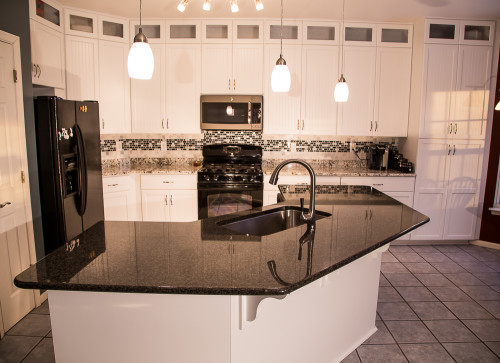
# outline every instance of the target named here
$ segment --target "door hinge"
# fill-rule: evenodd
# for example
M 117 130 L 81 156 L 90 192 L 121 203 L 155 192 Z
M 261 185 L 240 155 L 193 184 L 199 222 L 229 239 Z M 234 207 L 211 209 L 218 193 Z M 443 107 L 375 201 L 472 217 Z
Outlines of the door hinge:
M 17 83 L 18 78 L 17 75 L 17 71 L 15 68 L 13 71 L 13 77 L 14 83 Z
M 23 170 L 22 169 L 20 173 L 21 175 L 21 183 L 23 183 L 24 185 L 25 181 L 25 175 Z

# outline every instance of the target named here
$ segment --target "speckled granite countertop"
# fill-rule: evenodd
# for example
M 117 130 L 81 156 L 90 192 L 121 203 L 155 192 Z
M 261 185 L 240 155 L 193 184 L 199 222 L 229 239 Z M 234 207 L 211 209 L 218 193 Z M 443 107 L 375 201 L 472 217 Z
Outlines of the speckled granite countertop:
M 222 221 L 235 221 L 247 215 L 285 206 L 298 206 L 299 198 L 308 196 L 308 186 L 282 186 L 284 203 L 233 214 L 184 223 L 140 222 L 100 222 L 79 236 L 78 240 L 61 247 L 14 278 L 17 287 L 32 289 L 113 292 L 179 294 L 268 295 L 287 294 L 347 264 L 427 222 L 427 217 L 370 187 L 358 186 L 319 186 L 317 190 L 317 210 L 331 215 L 317 220 L 315 231 L 304 225 L 267 235 L 259 236 L 235 232 L 218 224 Z
M 191 159 L 144 158 L 134 158 L 130 159 L 123 159 L 103 160 L 102 165 L 103 176 L 110 176 L 136 174 L 196 174 L 201 167 L 199 160 Z M 389 170 L 381 171 L 368 169 L 365 164 L 354 161 L 331 161 L 325 160 L 313 161 L 307 160 L 312 166 L 317 176 L 388 176 L 392 177 L 397 176 L 415 176 L 415 173 L 404 173 L 394 170 Z M 307 170 L 300 165 L 295 164 L 291 164 L 282 169 L 279 175 L 308 175 Z M 265 175 L 270 175 L 276 166 L 281 160 L 263 160 L 263 171 Z

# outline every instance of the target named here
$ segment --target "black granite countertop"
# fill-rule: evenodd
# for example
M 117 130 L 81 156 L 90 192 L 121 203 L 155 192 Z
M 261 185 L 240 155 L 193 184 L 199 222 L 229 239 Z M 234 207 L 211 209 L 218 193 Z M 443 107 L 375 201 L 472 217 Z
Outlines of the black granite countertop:
M 264 236 L 256 236 L 237 233 L 216 224 L 221 221 L 238 219 L 246 215 L 287 206 L 298 206 L 300 197 L 305 197 L 307 206 L 308 186 L 280 186 L 285 202 L 239 213 L 185 223 L 141 222 L 100 222 L 82 234 L 77 239 L 53 252 L 17 276 L 14 282 L 17 287 L 33 289 L 111 292 L 181 294 L 279 295 L 289 293 L 347 264 L 427 222 L 427 217 L 370 187 L 358 186 L 317 186 L 316 209 L 332 215 L 317 220 L 313 231 L 307 224 Z

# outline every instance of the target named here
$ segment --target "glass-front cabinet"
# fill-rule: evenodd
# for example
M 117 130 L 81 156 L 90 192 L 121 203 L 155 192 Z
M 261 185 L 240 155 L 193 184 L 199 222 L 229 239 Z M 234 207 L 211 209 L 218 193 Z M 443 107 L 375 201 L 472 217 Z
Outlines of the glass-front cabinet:
M 70 35 L 82 36 L 86 37 L 97 38 L 97 14 L 78 10 L 69 8 L 64 8 L 65 20 L 65 34 Z
M 113 17 L 98 15 L 98 27 L 99 39 L 109 40 L 114 41 L 124 42 L 128 43 L 129 24 L 128 19 Z
M 29 0 L 29 8 L 30 18 L 40 23 L 59 31 L 63 31 L 63 13 L 62 6 L 56 2 L 51 0 Z

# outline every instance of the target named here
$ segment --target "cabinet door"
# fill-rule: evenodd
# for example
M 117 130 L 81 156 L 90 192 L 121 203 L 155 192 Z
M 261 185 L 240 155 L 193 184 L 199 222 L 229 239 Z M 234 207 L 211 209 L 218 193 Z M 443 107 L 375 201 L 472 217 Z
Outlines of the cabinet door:
M 376 51 L 376 47 L 366 47 L 346 46 L 344 49 L 344 75 L 349 88 L 349 97 L 348 102 L 342 103 L 339 107 L 339 117 L 337 133 L 340 135 L 365 136 L 371 136 L 374 128 L 373 116 L 374 96 L 375 79 Z
M 302 119 L 301 132 L 311 134 L 318 134 L 335 135 L 337 123 L 337 104 L 333 98 L 334 88 L 339 77 L 338 70 L 338 46 L 304 45 L 302 49 L 302 104 L 301 111 Z
M 263 89 L 262 85 L 263 79 L 263 44 L 233 44 L 233 57 L 232 64 L 233 68 L 232 83 L 232 92 L 239 94 L 253 94 L 258 95 L 263 93 Z
M 456 190 L 459 189 L 469 189 L 478 190 L 480 186 L 480 182 L 482 167 L 482 159 L 484 151 L 484 144 L 479 141 L 473 142 L 454 140 L 452 145 L 450 145 L 449 168 L 449 175 L 448 188 Z
M 176 44 L 166 46 L 166 113 L 167 121 L 166 126 L 168 132 L 183 133 L 200 133 L 200 102 L 201 80 L 201 46 L 198 44 Z
M 169 209 L 169 201 L 170 195 L 168 191 L 162 190 L 142 190 L 142 197 L 141 201 L 143 221 L 161 221 L 165 222 L 170 220 Z
M 444 220 L 446 205 L 446 190 L 437 188 L 433 189 L 429 189 L 415 190 L 414 209 L 422 213 L 430 218 L 429 222 L 413 231 L 411 235 L 411 240 L 442 240 Z
M 475 235 L 475 228 L 478 217 L 478 194 L 475 190 L 451 189 L 448 192 L 444 228 L 443 239 L 451 239 L 455 240 L 472 239 L 476 238 Z
M 414 192 L 386 192 L 384 193 L 411 208 L 413 207 Z M 409 233 L 397 239 L 398 240 L 409 240 L 411 234 Z
M 170 196 L 170 221 L 175 222 L 183 222 L 194 221 L 198 219 L 198 211 L 197 194 L 197 190 L 172 190 Z
M 412 52 L 411 48 L 397 48 L 377 47 L 377 66 L 375 91 L 374 128 L 374 136 L 401 137 L 407 137 L 409 107 L 411 68 Z
M 447 164 L 449 163 L 448 156 L 452 151 L 452 145 L 444 140 L 437 140 L 421 139 L 418 145 L 417 168 L 416 186 L 414 187 L 418 190 L 427 189 L 443 189 L 447 188 L 448 175 Z
M 127 68 L 127 61 L 129 48 L 128 44 L 108 41 L 99 41 L 99 80 L 101 129 L 101 133 L 107 133 L 130 132 L 130 83 Z
M 130 193 L 127 191 L 121 191 L 123 192 L 103 193 L 104 207 L 104 213 L 106 221 L 130 221 L 134 220 L 129 212 L 130 207 L 129 206 L 133 203 L 130 199 Z
M 422 118 L 420 124 L 420 137 L 448 137 L 451 133 L 451 123 L 450 112 L 453 94 L 455 90 L 458 53 L 458 46 L 454 45 L 431 44 L 425 46 L 424 64 L 423 97 L 422 101 L 423 103 Z
M 64 42 L 64 35 L 58 31 L 54 30 L 47 26 L 40 24 L 35 21 L 30 21 L 30 29 L 32 60 L 32 82 L 34 84 L 58 88 L 65 88 Z
M 232 91 L 233 86 L 232 75 L 232 44 L 202 44 L 202 94 L 226 94 Z
M 382 205 L 370 208 L 369 207 L 368 213 L 369 227 L 368 240 L 371 242 L 375 242 L 385 240 L 390 235 L 398 234 L 401 230 L 402 216 L 402 206 L 398 205 Z
M 265 52 L 264 93 L 264 129 L 266 133 L 273 134 L 295 134 L 300 133 L 301 123 L 300 113 L 301 93 L 301 47 L 292 45 L 283 45 L 283 56 L 286 61 L 291 74 L 291 85 L 289 93 L 281 93 L 273 92 L 271 88 L 271 75 L 277 60 L 280 54 L 280 46 L 279 45 L 265 45 Z
M 452 121 L 454 122 L 453 137 L 464 138 L 484 138 L 487 119 L 491 73 L 492 48 L 488 46 L 468 46 L 464 45 L 459 47 L 458 64 L 458 71 L 457 82 L 452 115 Z
M 336 259 L 345 258 L 350 256 L 357 251 L 366 246 L 369 212 L 368 207 L 363 208 L 362 206 L 356 205 L 335 205 L 333 216 L 336 223 L 334 223 L 334 234 L 332 238 L 336 239 L 337 243 L 333 252 Z M 356 229 L 347 227 L 350 224 L 347 222 L 353 220 L 359 221 Z
M 73 100 L 99 100 L 99 77 L 98 66 L 99 62 L 98 53 L 98 41 L 94 39 L 66 35 L 66 84 L 67 98 Z
M 64 9 L 65 17 L 65 34 L 70 35 L 97 38 L 97 29 L 98 25 L 97 18 L 97 14 L 78 10 L 76 9 L 66 8 Z
M 151 48 L 154 56 L 154 71 L 151 80 L 143 80 L 131 79 L 132 126 L 133 132 L 142 133 L 158 133 L 165 132 L 167 125 L 165 118 L 165 46 L 161 44 L 151 44 Z

